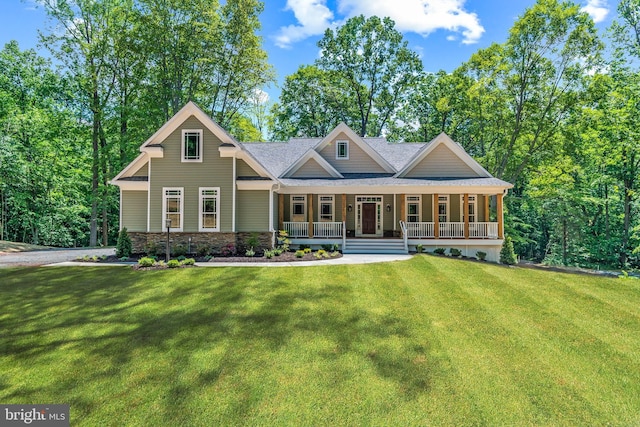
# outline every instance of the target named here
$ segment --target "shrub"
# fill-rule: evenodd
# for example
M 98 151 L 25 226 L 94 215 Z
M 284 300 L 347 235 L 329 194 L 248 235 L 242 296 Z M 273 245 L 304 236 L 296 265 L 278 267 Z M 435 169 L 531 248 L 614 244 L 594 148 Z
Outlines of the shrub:
M 478 259 L 484 261 L 486 258 L 487 253 L 482 251 L 478 251 L 477 253 L 476 251 L 476 255 Z
M 298 258 L 303 258 L 305 254 L 306 253 L 302 250 L 297 250 L 295 253 L 295 257 Z
M 255 252 L 252 246 L 245 252 L 245 256 L 250 257 L 251 257 L 255 256 Z
M 416 252 L 419 253 L 423 253 L 423 244 L 417 244 L 416 247 Z
M 321 245 L 322 249 L 326 252 L 330 252 L 333 249 L 333 245 L 331 244 L 323 244 Z
M 461 251 L 458 249 L 454 248 L 450 248 L 450 252 L 451 256 L 456 257 L 462 256 L 461 255 Z
M 150 241 L 145 244 L 144 248 L 144 252 L 149 256 L 157 256 L 160 251 L 160 247 L 157 243 L 153 241 Z
M 128 257 L 123 257 L 119 258 L 119 260 L 124 262 L 128 260 Z
M 181 262 L 185 260 L 186 258 L 186 256 L 182 255 L 181 255 L 177 257 L 177 260 Z
M 167 262 L 168 269 L 169 268 L 175 268 L 180 267 L 180 261 L 176 259 L 172 259 Z
M 195 259 L 193 258 L 186 258 L 180 263 L 183 265 L 191 265 L 191 266 L 195 265 Z
M 446 250 L 445 248 L 436 248 L 434 251 L 435 254 L 444 255 Z
M 132 242 L 128 234 L 126 227 L 119 231 L 116 248 L 116 257 L 120 258 L 125 257 L 129 257 L 132 252 Z
M 331 252 L 330 256 L 333 257 L 338 257 L 340 254 L 340 252 L 336 250 L 336 251 Z
M 279 256 L 283 253 L 283 249 L 282 247 L 278 247 L 274 249 L 273 248 L 273 252 L 275 256 Z
M 504 240 L 503 245 L 500 252 L 500 263 L 508 265 L 514 265 L 517 263 L 517 259 L 514 250 L 513 244 L 510 236 L 506 236 Z
M 279 247 L 281 248 L 283 252 L 285 252 L 289 250 L 290 241 L 288 238 L 288 233 L 284 230 L 280 230 L 277 238 Z
M 270 259 L 274 256 L 274 250 L 265 250 L 264 253 L 265 258 Z
M 222 256 L 226 257 L 233 256 L 236 254 L 236 249 L 234 245 L 230 243 L 229 243 L 222 248 L 221 251 Z
M 313 252 L 312 251 L 310 247 L 306 247 L 308 248 L 304 248 L 303 250 L 305 253 L 305 254 Z
M 177 257 L 184 257 L 187 253 L 187 246 L 183 244 L 176 244 L 171 248 L 172 250 L 172 254 Z
M 150 267 L 154 265 L 155 261 L 153 258 L 147 257 L 143 257 L 138 261 L 138 265 L 142 267 Z
M 260 242 L 258 236 L 258 234 L 254 232 L 255 233 L 251 233 L 250 237 L 247 239 L 246 243 L 251 249 L 255 248 L 259 248 Z
M 304 244 L 300 244 L 299 246 L 299 250 L 305 250 L 310 249 L 310 245 Z
M 211 249 L 210 245 L 206 244 L 201 244 L 197 246 L 196 250 L 196 254 L 201 257 L 204 257 L 210 254 L 211 250 Z

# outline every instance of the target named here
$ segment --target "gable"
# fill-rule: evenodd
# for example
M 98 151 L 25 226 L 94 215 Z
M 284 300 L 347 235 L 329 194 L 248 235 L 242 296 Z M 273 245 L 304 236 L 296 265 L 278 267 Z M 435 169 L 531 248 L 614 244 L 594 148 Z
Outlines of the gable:
M 147 177 L 148 175 L 148 163 L 143 163 L 145 164 L 132 175 L 135 177 Z
M 308 160 L 293 173 L 289 176 L 292 178 L 332 178 L 332 175 L 322 166 L 315 160 L 315 159 L 311 158 Z
M 409 178 L 476 178 L 482 176 L 476 172 L 445 144 L 439 144 L 426 156 L 416 164 L 404 175 Z
M 320 148 L 319 155 L 340 173 L 383 173 L 388 172 L 368 153 L 351 137 L 344 132 L 340 132 L 338 135 L 325 142 Z M 348 159 L 336 159 L 337 150 L 336 146 L 338 141 L 348 141 Z
M 256 177 L 260 176 L 256 171 L 247 164 L 244 160 L 238 159 L 237 161 L 236 168 L 236 172 L 238 177 Z

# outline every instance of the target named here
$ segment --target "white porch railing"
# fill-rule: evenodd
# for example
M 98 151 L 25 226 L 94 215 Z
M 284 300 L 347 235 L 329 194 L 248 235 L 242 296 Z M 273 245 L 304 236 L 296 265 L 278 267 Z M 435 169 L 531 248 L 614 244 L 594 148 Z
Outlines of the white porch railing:
M 314 238 L 338 238 L 343 236 L 343 222 L 313 222 L 313 234 Z M 289 237 L 296 238 L 309 237 L 309 222 L 284 222 L 283 225 L 285 231 L 287 231 Z
M 342 237 L 342 222 L 313 222 L 313 229 L 314 237 L 321 238 L 327 238 Z
M 434 222 L 408 222 L 410 223 L 405 223 L 407 231 L 408 238 L 434 238 Z
M 401 229 L 404 246 L 404 250 L 408 253 L 408 239 L 409 235 L 407 225 L 408 224 L 404 221 L 400 220 L 399 222 Z
M 479 222 L 475 223 L 469 223 L 469 238 L 481 238 L 498 239 L 498 224 L 494 222 Z
M 464 238 L 464 222 L 440 222 L 439 225 L 439 238 Z
M 309 223 L 307 222 L 284 222 L 283 225 L 284 229 L 288 234 L 288 236 L 292 238 L 303 237 L 308 237 Z

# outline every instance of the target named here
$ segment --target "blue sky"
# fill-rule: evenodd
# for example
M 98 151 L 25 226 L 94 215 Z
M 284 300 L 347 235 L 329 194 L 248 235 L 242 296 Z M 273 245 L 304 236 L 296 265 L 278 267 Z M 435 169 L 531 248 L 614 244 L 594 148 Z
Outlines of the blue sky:
M 495 42 L 503 42 L 517 17 L 534 4 L 533 0 L 265 0 L 265 10 L 261 16 L 264 47 L 278 75 L 278 84 L 304 64 L 311 64 L 318 56 L 317 42 L 327 28 L 334 28 L 353 16 L 361 14 L 366 15 L 390 16 L 396 23 L 396 28 L 403 33 L 411 48 L 419 54 L 427 71 L 453 70 L 469 59 L 474 52 Z M 35 0 L 0 0 L 0 42 L 2 46 L 13 38 L 19 42 L 21 49 L 34 48 L 46 55 L 45 51 L 38 47 L 38 29 L 45 29 L 46 17 L 43 10 Z M 595 20 L 600 30 L 604 31 L 615 17 L 617 0 L 576 0 Z M 273 102 L 280 92 L 278 87 L 265 88 Z

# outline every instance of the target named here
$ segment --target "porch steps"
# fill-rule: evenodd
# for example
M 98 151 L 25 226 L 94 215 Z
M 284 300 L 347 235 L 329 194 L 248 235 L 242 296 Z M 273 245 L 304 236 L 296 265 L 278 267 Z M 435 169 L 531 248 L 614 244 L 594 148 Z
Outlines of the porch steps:
M 347 239 L 345 248 L 343 248 L 343 253 L 348 254 L 408 254 L 404 247 L 404 241 L 401 239 Z

